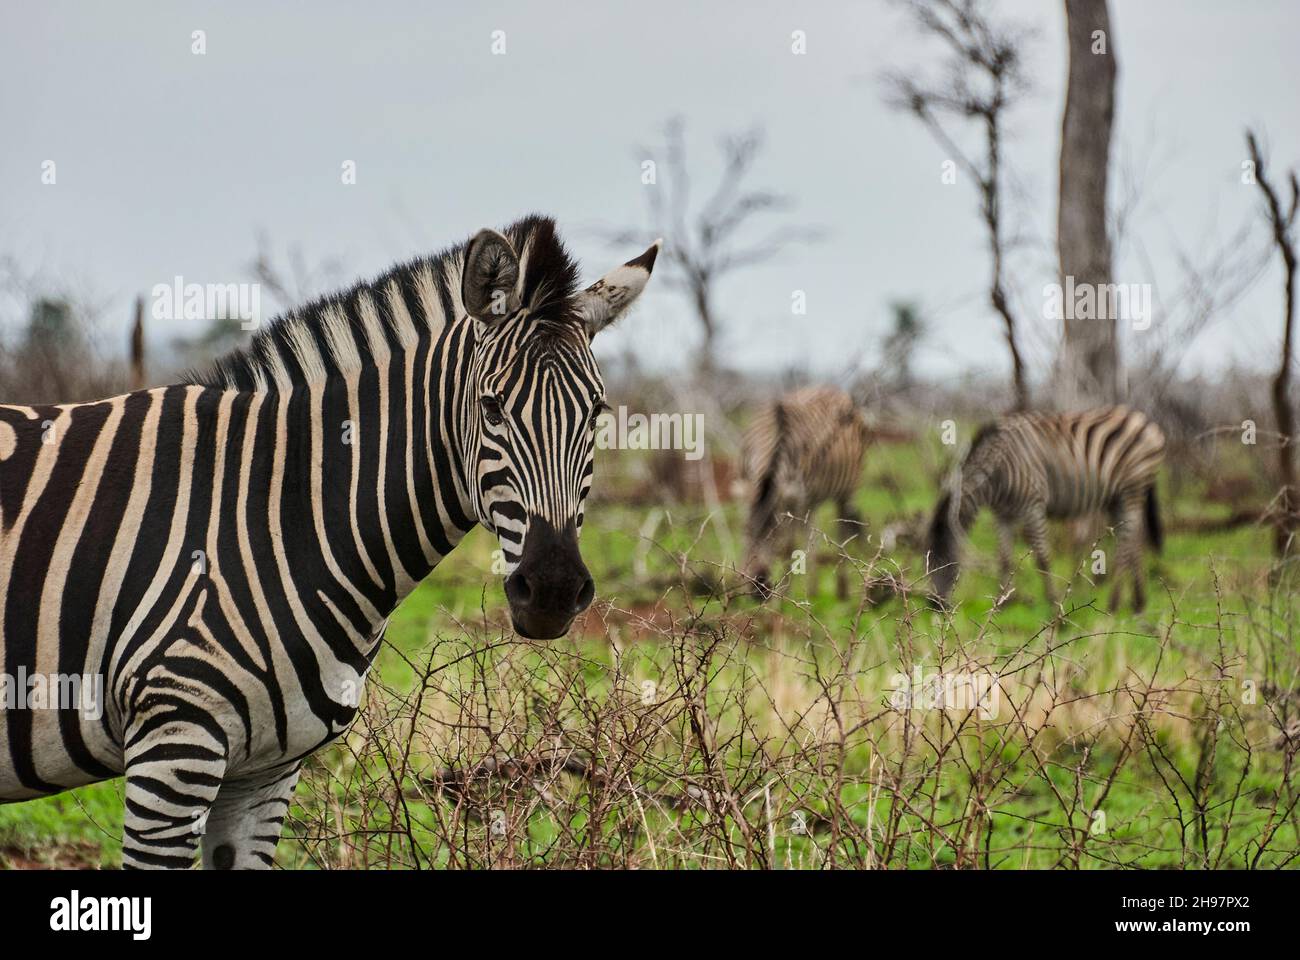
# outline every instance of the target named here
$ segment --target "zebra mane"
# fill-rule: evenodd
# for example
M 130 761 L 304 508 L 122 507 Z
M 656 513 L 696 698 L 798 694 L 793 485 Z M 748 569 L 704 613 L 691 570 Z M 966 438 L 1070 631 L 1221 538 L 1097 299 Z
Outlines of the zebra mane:
M 969 448 L 966 452 L 967 455 L 979 447 L 987 440 L 994 435 L 1000 430 L 1000 424 L 995 421 L 991 421 L 984 424 L 978 429 L 972 440 Z
M 465 316 L 459 285 L 467 242 L 437 254 L 398 265 L 373 280 L 358 282 L 347 290 L 329 294 L 277 316 L 255 333 L 250 341 L 208 366 L 187 372 L 180 382 L 240 390 L 285 390 L 322 381 L 334 373 L 347 374 L 416 345 L 420 339 Z M 502 231 L 519 254 L 524 283 L 522 301 L 531 315 L 542 315 L 538 331 L 545 340 L 587 338 L 574 304 L 579 270 L 559 239 L 553 219 L 531 214 Z

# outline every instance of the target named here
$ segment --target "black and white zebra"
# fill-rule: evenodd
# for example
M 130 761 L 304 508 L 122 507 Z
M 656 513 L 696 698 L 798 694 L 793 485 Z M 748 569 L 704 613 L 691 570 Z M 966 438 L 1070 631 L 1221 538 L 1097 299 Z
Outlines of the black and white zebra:
M 835 505 L 844 541 L 859 533 L 860 520 L 852 499 L 859 485 L 868 437 L 868 425 L 851 397 L 840 388 L 814 386 L 791 391 L 758 413 L 746 430 L 742 445 L 742 477 L 751 489 L 746 531 L 746 557 L 742 571 L 763 600 L 771 594 L 770 568 L 777 526 L 783 518 L 809 519 L 818 506 L 830 500 Z M 848 592 L 842 565 L 837 576 L 837 591 L 842 598 Z M 787 539 L 792 548 L 796 525 L 791 524 Z
M 1122 573 L 1130 570 L 1133 580 L 1133 608 L 1140 611 L 1145 601 L 1145 574 L 1142 560 L 1143 512 L 1147 539 L 1158 552 L 1163 542 L 1156 497 L 1156 477 L 1164 458 L 1165 438 L 1160 427 L 1140 412 L 1118 405 L 1076 413 L 1054 415 L 1031 413 L 1009 415 L 979 430 L 948 491 L 940 498 L 930 526 L 928 565 L 939 600 L 948 601 L 957 578 L 961 540 L 981 509 L 988 506 L 997 520 L 1000 570 L 1004 588 L 1010 585 L 1015 524 L 1021 524 L 1043 579 L 1048 601 L 1055 602 L 1047 540 L 1047 519 L 1077 517 L 1102 510 L 1108 511 L 1117 539 L 1110 607 L 1117 610 L 1123 593 Z
M 477 523 L 495 532 L 505 558 L 505 590 L 515 631 L 529 638 L 558 638 L 593 598 L 594 585 L 577 547 L 593 462 L 593 421 L 604 406 L 604 388 L 589 340 L 627 308 L 648 281 L 659 244 L 584 290 L 550 219 L 530 217 L 435 257 L 417 260 L 277 319 L 242 349 L 188 382 L 85 404 L 0 409 L 0 675 L 99 677 L 102 703 L 0 709 L 0 801 L 22 800 L 121 775 L 126 775 L 123 863 L 129 867 L 188 868 L 201 841 L 204 867 L 269 867 L 302 759 L 346 731 L 391 611 Z

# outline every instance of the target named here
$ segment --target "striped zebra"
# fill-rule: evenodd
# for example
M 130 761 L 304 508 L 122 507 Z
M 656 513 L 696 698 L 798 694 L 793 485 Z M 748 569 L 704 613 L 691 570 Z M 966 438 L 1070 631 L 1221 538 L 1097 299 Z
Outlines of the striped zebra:
M 777 524 L 788 515 L 807 520 L 820 504 L 831 500 L 835 505 L 844 541 L 859 533 L 860 519 L 852 501 L 860 481 L 869 427 L 850 395 L 835 387 L 817 386 L 794 390 L 761 411 L 747 428 L 742 445 L 742 477 L 750 486 L 750 500 L 746 530 L 746 556 L 743 572 L 763 601 L 771 595 L 770 568 Z M 847 597 L 847 580 L 842 565 L 837 572 L 837 595 Z M 793 551 L 794 526 L 788 529 L 788 555 Z
M 27 799 L 126 774 L 123 863 L 132 868 L 189 868 L 201 842 L 204 867 L 270 867 L 302 759 L 347 730 L 391 611 L 477 523 L 494 532 L 505 557 L 505 590 L 515 631 L 527 638 L 559 638 L 593 598 L 594 585 L 577 547 L 592 475 L 594 418 L 604 409 L 604 388 L 589 341 L 628 307 L 648 281 L 659 243 L 584 290 L 550 219 L 531 217 L 429 259 L 417 260 L 279 318 L 208 372 L 173 385 L 90 403 L 38 407 L 0 406 L 0 666 L 12 697 L 17 677 L 84 677 L 101 685 L 102 696 L 38 705 L 33 697 L 0 712 L 0 802 Z
M 1117 539 L 1110 608 L 1116 611 L 1122 597 L 1122 573 L 1132 571 L 1134 611 L 1142 610 L 1145 600 L 1145 577 L 1142 559 L 1143 509 L 1147 539 L 1158 552 L 1163 541 L 1156 498 L 1156 476 L 1164 458 L 1165 438 L 1160 428 L 1139 411 L 1116 406 L 1060 415 L 1029 413 L 1010 415 L 979 430 L 949 490 L 939 499 L 930 528 L 928 565 L 938 598 L 947 603 L 958 575 L 960 541 L 982 508 L 988 507 L 998 521 L 999 563 L 1004 590 L 1011 584 L 1014 525 L 1020 522 L 1042 576 L 1049 604 L 1055 602 L 1047 543 L 1047 519 L 1077 517 L 1101 510 L 1108 511 Z

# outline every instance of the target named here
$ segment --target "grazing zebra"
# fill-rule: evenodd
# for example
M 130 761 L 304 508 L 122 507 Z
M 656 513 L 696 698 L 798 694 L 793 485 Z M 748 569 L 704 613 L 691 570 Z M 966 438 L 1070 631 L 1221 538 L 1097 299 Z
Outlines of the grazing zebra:
M 102 700 L 46 709 L 0 709 L 0 802 L 26 799 L 125 774 L 124 866 L 188 868 L 201 841 L 204 867 L 269 867 L 303 758 L 346 731 L 391 611 L 478 522 L 495 533 L 505 558 L 505 590 L 514 627 L 524 638 L 559 638 L 593 598 L 594 587 L 577 545 L 592 474 L 594 420 L 604 407 L 604 389 L 589 340 L 627 308 L 647 282 L 660 244 L 583 290 L 551 219 L 531 217 L 429 259 L 418 260 L 276 319 L 247 346 L 183 383 L 85 404 L 0 409 L 0 676 L 15 677 L 83 676 L 102 683 Z
M 947 602 L 957 579 L 960 541 L 982 507 L 991 508 L 998 525 L 1000 571 L 1004 589 L 1011 583 L 1013 524 L 1021 523 L 1044 582 L 1048 602 L 1055 603 L 1046 535 L 1047 518 L 1073 518 L 1105 508 L 1117 534 L 1117 551 L 1112 573 L 1116 581 L 1110 600 L 1111 611 L 1118 608 L 1122 591 L 1121 573 L 1132 570 L 1134 611 L 1142 610 L 1145 600 L 1141 545 L 1144 504 L 1147 536 L 1157 552 L 1163 543 L 1156 498 L 1156 476 L 1164 457 L 1165 438 L 1160 428 L 1140 412 L 1118 406 L 1060 415 L 1026 413 L 1008 416 L 979 430 L 950 490 L 940 498 L 929 531 L 929 567 L 939 600 Z
M 807 387 L 786 394 L 756 417 L 744 434 L 742 454 L 742 476 L 752 489 L 746 531 L 745 577 L 753 583 L 758 596 L 766 601 L 773 589 L 769 574 L 775 529 L 780 519 L 788 514 L 800 518 L 811 515 L 822 502 L 834 502 L 845 541 L 857 534 L 860 520 L 851 500 L 859 484 L 868 436 L 868 426 L 850 395 L 834 387 Z M 842 565 L 837 573 L 837 592 L 841 599 L 847 595 L 847 580 Z

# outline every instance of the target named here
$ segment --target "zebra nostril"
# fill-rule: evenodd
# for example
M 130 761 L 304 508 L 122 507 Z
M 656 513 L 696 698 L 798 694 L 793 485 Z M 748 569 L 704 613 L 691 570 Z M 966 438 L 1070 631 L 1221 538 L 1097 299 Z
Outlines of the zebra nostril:
M 517 572 L 507 580 L 506 587 L 507 597 L 514 605 L 527 605 L 532 598 L 532 588 L 526 575 Z
M 586 576 L 575 598 L 575 614 L 580 613 L 588 607 L 594 598 L 594 581 L 590 576 Z

